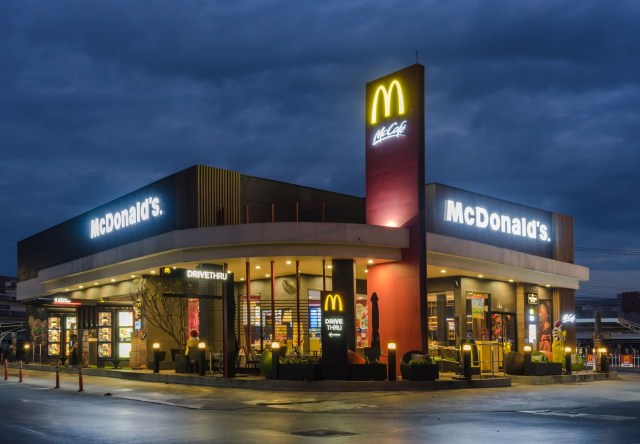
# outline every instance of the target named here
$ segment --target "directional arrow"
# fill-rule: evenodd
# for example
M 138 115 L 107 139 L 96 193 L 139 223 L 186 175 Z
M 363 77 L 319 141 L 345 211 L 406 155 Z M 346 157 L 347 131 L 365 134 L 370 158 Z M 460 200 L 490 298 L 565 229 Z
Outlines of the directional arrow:
M 330 332 L 328 333 L 329 337 L 335 337 L 333 336 L 340 337 L 341 335 L 340 333 L 336 333 Z

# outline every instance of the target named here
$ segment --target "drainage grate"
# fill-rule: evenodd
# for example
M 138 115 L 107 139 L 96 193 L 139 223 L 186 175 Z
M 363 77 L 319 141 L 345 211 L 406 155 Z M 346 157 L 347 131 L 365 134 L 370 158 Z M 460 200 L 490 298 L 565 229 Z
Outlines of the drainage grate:
M 356 435 L 356 433 L 334 430 L 328 430 L 319 429 L 315 430 L 303 431 L 298 432 L 294 432 L 291 434 L 295 435 L 311 437 L 326 437 L 341 436 L 345 436 Z

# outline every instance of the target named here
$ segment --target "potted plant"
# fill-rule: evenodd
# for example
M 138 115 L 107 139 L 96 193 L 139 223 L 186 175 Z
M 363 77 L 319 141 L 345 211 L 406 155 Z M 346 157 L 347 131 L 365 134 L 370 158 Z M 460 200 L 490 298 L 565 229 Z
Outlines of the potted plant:
M 387 366 L 378 359 L 371 360 L 367 357 L 365 357 L 365 363 L 357 363 L 349 364 L 348 369 L 348 374 L 349 380 L 355 380 L 359 381 L 370 380 L 385 380 L 387 376 Z
M 439 373 L 438 364 L 434 364 L 429 356 L 418 351 L 418 352 L 413 351 L 404 354 L 400 364 L 401 375 L 404 380 L 423 381 L 433 381 L 439 378 Z

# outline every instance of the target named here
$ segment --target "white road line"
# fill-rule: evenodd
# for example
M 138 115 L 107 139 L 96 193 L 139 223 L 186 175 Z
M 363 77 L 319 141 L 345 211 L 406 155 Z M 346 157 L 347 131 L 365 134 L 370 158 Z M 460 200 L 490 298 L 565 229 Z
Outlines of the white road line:
M 523 413 L 539 415 L 556 416 L 576 418 L 591 419 L 597 419 L 613 421 L 620 421 L 633 420 L 638 418 L 636 417 L 629 416 L 607 415 L 602 415 L 585 413 L 567 412 L 562 412 L 546 410 L 537 410 L 535 411 L 520 411 L 520 413 Z

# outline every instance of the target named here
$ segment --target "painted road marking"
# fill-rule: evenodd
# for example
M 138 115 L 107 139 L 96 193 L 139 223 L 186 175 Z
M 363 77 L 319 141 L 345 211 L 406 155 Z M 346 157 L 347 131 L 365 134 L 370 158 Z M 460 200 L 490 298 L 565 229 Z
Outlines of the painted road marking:
M 591 419 L 597 419 L 613 421 L 620 421 L 633 420 L 638 418 L 636 417 L 629 416 L 607 415 L 602 415 L 585 413 L 567 412 L 562 412 L 546 410 L 536 410 L 534 411 L 520 411 L 520 413 L 523 413 L 539 415 L 556 416 L 576 418 Z

